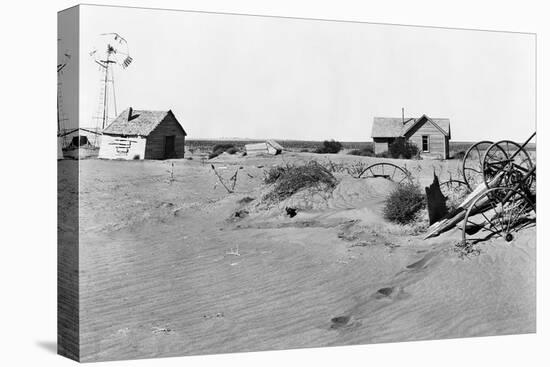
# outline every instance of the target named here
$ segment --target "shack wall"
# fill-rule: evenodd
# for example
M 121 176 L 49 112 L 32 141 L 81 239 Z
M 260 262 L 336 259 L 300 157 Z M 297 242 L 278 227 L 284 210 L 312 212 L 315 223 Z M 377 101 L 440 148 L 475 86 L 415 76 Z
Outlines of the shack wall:
M 441 159 L 448 159 L 448 139 L 434 124 L 427 120 L 412 132 L 408 138 L 410 142 L 414 143 L 418 147 L 421 157 Z M 422 151 L 422 136 L 428 136 L 429 142 L 429 151 L 425 152 Z
M 126 137 L 114 135 L 103 135 L 101 141 L 98 158 L 103 159 L 115 159 L 130 160 L 139 159 L 141 160 L 145 158 L 145 154 L 146 138 L 142 137 Z
M 380 154 L 389 150 L 389 139 L 387 138 L 373 138 L 374 144 L 374 150 L 375 154 Z
M 268 149 L 268 145 L 265 143 L 257 143 L 253 144 L 249 144 L 245 145 L 245 148 L 247 155 L 266 154 L 269 152 Z
M 156 159 L 179 158 L 184 158 L 185 152 L 185 135 L 179 123 L 172 118 L 171 118 L 170 114 L 148 135 L 145 150 L 145 159 Z M 165 146 L 166 136 L 175 136 L 174 156 L 165 156 Z

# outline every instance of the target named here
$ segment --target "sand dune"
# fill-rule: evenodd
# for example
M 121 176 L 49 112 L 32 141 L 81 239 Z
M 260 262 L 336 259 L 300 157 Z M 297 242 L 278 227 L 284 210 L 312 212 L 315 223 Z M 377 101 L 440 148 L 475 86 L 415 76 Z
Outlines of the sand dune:
M 381 203 L 393 186 L 383 179 L 353 179 L 344 176 L 331 195 L 297 197 L 268 209 L 257 204 L 265 189 L 261 184 L 264 167 L 280 163 L 280 158 L 252 158 L 221 157 L 216 164 L 222 173 L 229 175 L 242 166 L 235 194 L 226 194 L 209 167 L 197 161 L 176 161 L 174 168 L 175 181 L 168 181 L 169 162 L 115 162 L 92 160 L 81 162 L 81 243 L 80 247 L 81 337 L 84 361 L 308 347 L 535 332 L 535 228 L 525 229 L 511 244 L 492 239 L 483 244 L 480 255 L 461 259 L 453 249 L 461 234 L 456 230 L 426 241 L 414 226 L 398 226 L 387 223 L 381 216 Z M 408 162 L 420 168 L 415 171 L 421 182 L 429 182 L 435 162 Z M 290 204 L 301 208 L 294 218 L 287 217 L 281 208 Z M 312 155 L 295 153 L 283 159 L 292 161 L 306 161 Z M 440 162 L 439 170 L 453 170 L 452 162 Z M 330 158 L 334 161 L 359 158 L 339 155 Z M 237 210 L 246 210 L 247 216 L 235 217 Z

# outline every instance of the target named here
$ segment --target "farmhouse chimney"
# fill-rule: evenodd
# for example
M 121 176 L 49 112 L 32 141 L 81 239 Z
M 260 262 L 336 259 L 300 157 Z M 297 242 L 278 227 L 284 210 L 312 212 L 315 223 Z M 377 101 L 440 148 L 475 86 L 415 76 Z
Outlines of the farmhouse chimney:
M 130 121 L 132 117 L 133 109 L 132 107 L 129 107 L 128 115 L 127 120 Z
M 402 120 L 403 126 L 405 123 L 404 113 L 404 109 L 402 106 Z

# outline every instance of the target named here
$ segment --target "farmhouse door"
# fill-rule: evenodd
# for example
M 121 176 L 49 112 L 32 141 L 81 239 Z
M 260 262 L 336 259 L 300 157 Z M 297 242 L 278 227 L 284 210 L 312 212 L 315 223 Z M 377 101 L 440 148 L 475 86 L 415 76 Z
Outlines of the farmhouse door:
M 165 146 L 164 153 L 164 159 L 176 157 L 175 156 L 175 137 L 176 136 L 173 135 L 169 136 L 165 136 L 165 141 L 164 148 Z

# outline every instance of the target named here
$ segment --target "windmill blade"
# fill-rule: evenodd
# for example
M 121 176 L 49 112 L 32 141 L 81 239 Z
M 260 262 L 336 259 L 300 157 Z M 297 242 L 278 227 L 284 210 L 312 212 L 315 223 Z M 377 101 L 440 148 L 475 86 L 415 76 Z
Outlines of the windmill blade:
M 128 56 L 123 60 L 122 65 L 122 67 L 125 69 L 126 68 L 130 65 L 133 60 L 133 58 L 129 56 Z
M 114 36 L 114 40 L 118 41 L 120 43 L 125 42 L 123 43 L 127 43 L 126 39 L 119 34 L 115 32 L 110 32 L 112 33 L 103 33 L 100 35 L 107 36 Z
M 126 39 L 116 32 L 112 32 L 108 33 L 99 33 L 96 43 L 89 54 L 91 58 L 103 65 L 108 59 L 110 63 L 114 63 L 124 69 L 125 69 L 132 63 L 133 59 L 129 54 L 129 48 Z

